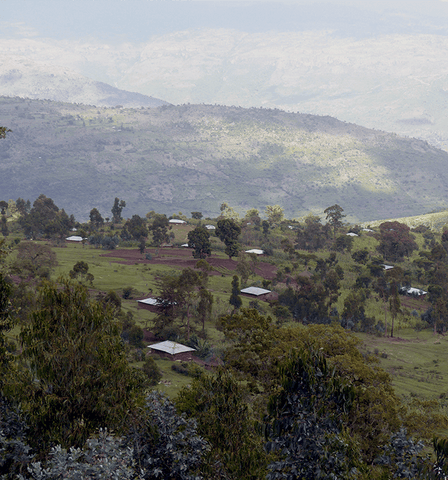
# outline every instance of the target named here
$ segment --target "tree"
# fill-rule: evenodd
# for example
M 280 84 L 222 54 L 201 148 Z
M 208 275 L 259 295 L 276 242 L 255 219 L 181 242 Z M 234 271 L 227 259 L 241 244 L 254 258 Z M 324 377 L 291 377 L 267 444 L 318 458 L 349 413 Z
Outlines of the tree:
M 148 235 L 148 231 L 145 219 L 140 217 L 139 215 L 133 215 L 132 218 L 127 220 L 124 227 L 129 233 L 132 238 L 136 240 L 140 240 L 142 238 L 146 238 Z
M 213 296 L 205 287 L 201 287 L 199 291 L 199 298 L 200 298 L 197 309 L 198 310 L 198 314 L 202 323 L 202 330 L 204 336 L 205 334 L 205 322 L 207 318 L 210 318 L 212 312 L 213 300 L 214 302 Z
M 229 256 L 229 260 L 233 256 L 237 255 L 239 249 L 238 238 L 241 232 L 241 228 L 233 219 L 229 218 L 226 218 L 218 220 L 217 225 L 215 232 L 218 237 L 226 246 L 225 253 Z
M 236 223 L 239 219 L 239 214 L 231 207 L 225 202 L 223 202 L 220 207 L 220 209 L 221 213 L 220 218 L 233 219 Z
M 27 325 L 23 327 L 20 337 L 23 350 L 22 357 L 27 363 L 28 371 L 22 373 L 16 389 L 30 419 L 31 437 L 35 445 L 44 450 L 52 444 L 59 443 L 63 446 L 82 446 L 88 437 L 97 429 L 104 426 L 120 431 L 126 424 L 130 411 L 136 407 L 145 381 L 141 372 L 129 366 L 124 346 L 120 337 L 120 324 L 114 321 L 112 311 L 101 304 L 90 299 L 87 289 L 80 284 L 74 285 L 64 279 L 60 285 L 48 282 L 43 285 L 39 292 L 39 306 L 32 314 Z
M 203 216 L 204 215 L 200 212 L 191 212 L 192 218 L 195 219 L 200 220 Z
M 322 352 L 311 348 L 291 353 L 280 369 L 282 389 L 270 399 L 266 427 L 268 438 L 266 451 L 280 453 L 280 459 L 268 466 L 272 473 L 267 478 L 283 478 L 288 480 L 326 478 L 340 479 L 353 478 L 350 471 L 360 464 L 360 455 L 349 435 L 341 436 L 343 423 L 347 419 L 355 397 L 355 390 L 349 383 L 338 377 L 328 365 Z
M 394 335 L 394 324 L 398 314 L 401 313 L 401 303 L 399 293 L 400 286 L 404 276 L 404 271 L 399 267 L 397 266 L 392 269 L 386 272 L 386 278 L 389 284 L 389 289 L 390 293 L 389 300 L 389 307 L 392 321 L 391 322 L 390 336 L 393 337 Z
M 2 200 L 1 199 L 0 204 L 1 215 L 6 215 L 6 211 L 8 207 L 8 202 Z
M 170 227 L 168 218 L 164 215 L 160 214 L 155 214 L 153 218 L 153 222 L 149 229 L 152 233 L 153 238 L 153 242 L 156 246 L 160 246 L 164 243 L 169 243 L 169 238 L 168 231 Z
M 21 216 L 25 216 L 26 215 L 30 212 L 31 208 L 31 204 L 29 200 L 28 199 L 25 203 L 25 200 L 19 197 L 16 202 L 16 206 Z
M 240 292 L 240 289 L 239 280 L 238 276 L 234 275 L 233 277 L 232 284 L 232 290 L 231 295 L 229 301 L 230 305 L 234 306 L 234 311 L 238 310 L 241 307 L 242 303 L 241 297 L 239 296 Z
M 341 212 L 345 211 L 337 204 L 329 207 L 324 210 L 328 224 L 333 227 L 333 238 L 335 238 L 337 230 L 343 226 L 342 219 L 346 216 Z
M 192 254 L 195 259 L 204 259 L 211 256 L 211 247 L 210 236 L 209 232 L 206 228 L 202 226 L 198 226 L 193 230 L 188 233 L 188 244 L 190 248 L 194 248 Z
M 64 210 L 57 207 L 52 199 L 42 194 L 35 201 L 29 213 L 19 219 L 19 223 L 24 230 L 25 235 L 29 238 L 34 238 L 42 236 L 49 237 L 57 236 L 62 237 L 68 233 L 70 229 L 74 227 L 75 221 L 73 214 L 69 217 Z
M 284 217 L 284 212 L 283 208 L 279 205 L 273 205 L 275 206 L 268 205 L 266 208 L 265 213 L 268 219 L 268 221 L 271 225 L 282 221 Z
M 7 237 L 9 234 L 9 228 L 8 230 L 6 215 L 2 215 L 1 218 L 1 232 L 4 237 Z
M 156 319 L 154 329 L 159 335 L 168 327 L 173 325 L 174 320 L 180 317 L 187 320 L 186 325 L 186 335 L 188 339 L 190 335 L 190 319 L 193 307 L 196 303 L 203 280 L 201 274 L 190 268 L 184 268 L 180 275 L 167 275 L 158 282 L 159 295 L 157 297 L 159 314 Z
M 261 220 L 258 209 L 252 208 L 247 211 L 244 220 L 249 223 L 259 226 L 261 222 Z
M 311 251 L 315 251 L 324 247 L 329 235 L 329 225 L 322 225 L 319 216 L 310 215 L 306 217 L 305 222 L 298 227 L 295 247 L 299 249 Z
M 385 260 L 395 261 L 399 261 L 405 256 L 409 257 L 414 250 L 418 250 L 418 246 L 415 241 L 413 236 L 410 232 L 410 228 L 406 225 L 396 221 L 391 222 L 384 222 L 379 226 L 380 232 L 379 240 L 380 242 L 377 249 L 383 256 Z
M 143 472 L 143 479 L 150 480 L 157 478 L 175 480 L 202 480 L 198 473 L 203 457 L 209 449 L 208 443 L 198 434 L 196 421 L 192 419 L 188 420 L 184 415 L 178 415 L 173 404 L 158 392 L 151 392 L 147 397 L 145 406 L 130 424 L 130 430 L 127 436 L 127 443 L 133 450 L 136 469 Z
M 19 475 L 25 473 L 28 465 L 32 461 L 31 453 L 31 449 L 27 443 L 26 437 L 27 431 L 27 426 L 19 409 L 14 407 L 13 403 L 6 398 L 0 390 L 0 470 L 2 473 L 2 479 L 9 480 L 20 478 Z
M 5 127 L 0 127 L 0 139 L 2 139 L 6 137 L 6 133 L 11 132 L 11 130 Z
M 229 478 L 248 479 L 263 478 L 266 473 L 267 457 L 263 449 L 262 439 L 255 429 L 255 418 L 248 402 L 248 393 L 230 372 L 220 369 L 214 375 L 204 374 L 193 380 L 192 384 L 182 389 L 176 400 L 176 406 L 178 410 L 197 420 L 198 424 L 198 433 L 204 437 L 213 447 L 206 460 L 209 467 L 207 478 L 215 478 L 214 471 L 218 462 L 222 464 Z
M 143 365 L 142 369 L 146 376 L 148 380 L 149 386 L 154 386 L 158 384 L 162 377 L 162 373 L 157 365 L 155 361 L 151 356 L 147 356 Z
M 88 439 L 83 449 L 72 447 L 68 449 L 63 448 L 59 445 L 51 449 L 48 461 L 44 468 L 40 462 L 32 462 L 27 471 L 31 474 L 30 480 L 53 480 L 57 478 L 63 478 L 69 480 L 75 480 L 91 478 L 117 480 L 130 480 L 135 478 L 133 451 L 129 448 L 124 448 L 122 439 L 113 437 L 106 429 L 100 429 L 97 437 Z M 23 480 L 25 477 L 17 477 Z
M 13 286 L 6 273 L 4 266 L 4 259 L 7 253 L 4 240 L 0 240 L 0 392 L 3 384 L 3 376 L 7 373 L 9 364 L 12 358 L 7 348 L 7 340 L 5 336 L 6 332 L 12 329 L 14 325 L 13 316 L 13 310 L 11 302 L 11 298 L 13 290 Z
M 12 271 L 17 274 L 23 279 L 48 278 L 52 269 L 58 264 L 56 255 L 50 246 L 30 241 L 22 241 L 18 246 L 17 256 L 12 265 Z
M 75 279 L 81 278 L 81 281 L 85 280 L 92 284 L 94 278 L 93 274 L 89 273 L 89 266 L 87 262 L 81 261 L 77 261 L 72 270 L 70 270 L 69 274 L 70 278 Z
M 104 220 L 97 208 L 93 208 L 90 212 L 90 222 L 92 226 L 95 230 L 99 229 L 104 223 Z
M 117 196 L 114 201 L 114 204 L 111 210 L 113 217 L 113 222 L 116 223 L 120 223 L 122 219 L 121 215 L 123 208 L 127 207 L 126 206 L 126 202 L 124 200 L 120 200 Z

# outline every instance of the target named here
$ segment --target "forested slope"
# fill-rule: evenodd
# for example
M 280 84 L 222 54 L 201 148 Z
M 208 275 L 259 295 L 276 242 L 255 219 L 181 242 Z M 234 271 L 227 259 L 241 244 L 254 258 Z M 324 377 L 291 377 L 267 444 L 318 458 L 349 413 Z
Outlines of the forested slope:
M 13 130 L 0 145 L 0 189 L 5 200 L 25 195 L 32 200 L 43 192 L 82 221 L 94 205 L 107 216 L 112 199 L 117 196 L 127 201 L 126 215 L 143 214 L 150 210 L 167 213 L 200 211 L 209 216 L 217 216 L 221 202 L 226 201 L 240 211 L 253 207 L 262 210 L 268 204 L 280 204 L 289 219 L 310 213 L 321 213 L 329 205 L 336 203 L 343 205 L 349 221 L 354 222 L 415 215 L 445 208 L 448 204 L 448 154 L 420 140 L 410 139 L 341 122 L 333 118 L 291 113 L 274 110 L 202 105 L 165 106 L 152 109 L 99 108 L 91 106 L 3 97 L 0 101 L 2 124 Z

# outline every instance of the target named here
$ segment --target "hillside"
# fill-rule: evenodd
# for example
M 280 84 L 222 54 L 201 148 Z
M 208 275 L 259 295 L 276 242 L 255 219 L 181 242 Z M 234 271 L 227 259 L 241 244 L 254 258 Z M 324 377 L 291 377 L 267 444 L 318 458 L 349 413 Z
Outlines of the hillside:
M 355 222 L 417 215 L 446 208 L 448 204 L 448 154 L 420 140 L 406 138 L 342 122 L 334 118 L 291 113 L 275 110 L 200 105 L 166 106 L 150 109 L 101 108 L 36 100 L 0 97 L 0 117 L 3 124 L 13 130 L 0 144 L 1 166 L 0 189 L 5 200 L 26 196 L 32 201 L 42 192 L 80 220 L 87 218 L 91 208 L 96 207 L 107 217 L 116 195 L 127 202 L 124 216 L 142 215 L 151 210 L 167 213 L 201 211 L 207 216 L 217 216 L 221 202 L 226 201 L 241 212 L 253 207 L 263 211 L 266 205 L 280 204 L 289 219 L 313 212 L 319 214 L 328 206 L 337 203 L 344 208 L 348 221 Z
M 126 107 L 156 107 L 167 104 L 167 102 L 143 94 L 130 91 L 121 90 L 103 82 L 93 80 L 73 71 L 69 68 L 40 62 L 35 62 L 24 57 L 15 58 L 0 54 L 0 87 L 3 95 L 23 97 L 34 99 L 43 99 L 76 103 L 81 103 L 106 107 L 114 107 L 118 105 Z

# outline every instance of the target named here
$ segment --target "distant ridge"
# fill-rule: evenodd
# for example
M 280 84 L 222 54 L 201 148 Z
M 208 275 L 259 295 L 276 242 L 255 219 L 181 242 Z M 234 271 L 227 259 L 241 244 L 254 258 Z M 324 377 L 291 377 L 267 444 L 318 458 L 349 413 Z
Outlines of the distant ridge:
M 167 105 L 155 108 L 104 108 L 47 101 L 0 97 L 0 117 L 3 124 L 13 130 L 0 144 L 0 191 L 5 200 L 21 198 L 33 200 L 42 193 L 53 198 L 58 206 L 80 219 L 86 219 L 93 206 L 108 217 L 115 197 L 126 200 L 125 216 L 144 215 L 151 210 L 169 214 L 196 211 L 210 217 L 218 216 L 222 202 L 227 202 L 241 213 L 255 207 L 263 213 L 266 205 L 281 204 L 289 220 L 309 214 L 322 214 L 325 208 L 336 203 L 343 207 L 348 222 L 362 222 L 417 215 L 448 208 L 448 154 L 421 140 L 407 138 L 343 122 L 331 117 L 284 112 L 279 110 L 203 105 Z
M 63 67 L 50 66 L 39 62 L 34 62 L 28 59 L 0 55 L 0 92 L 6 96 L 36 99 L 43 99 L 71 103 L 79 103 L 104 107 L 113 107 L 118 105 L 129 108 L 156 107 L 169 103 L 143 94 L 118 89 L 103 82 L 94 81 L 67 68 Z

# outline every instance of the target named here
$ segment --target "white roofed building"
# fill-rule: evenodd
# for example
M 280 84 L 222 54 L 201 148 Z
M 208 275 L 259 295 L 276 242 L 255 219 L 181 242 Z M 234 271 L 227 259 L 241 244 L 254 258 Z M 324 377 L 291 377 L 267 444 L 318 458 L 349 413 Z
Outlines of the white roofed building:
M 260 300 L 265 301 L 273 301 L 278 299 L 278 294 L 269 290 L 262 288 L 253 286 L 245 288 L 240 291 L 242 295 L 254 298 L 254 297 Z
M 169 340 L 161 342 L 152 345 L 148 345 L 148 348 L 151 349 L 151 353 L 155 353 L 164 358 L 167 358 L 173 360 L 186 360 L 190 361 L 192 358 L 192 352 L 196 351 L 195 349 L 172 341 Z
M 77 236 L 73 235 L 73 236 L 68 237 L 67 236 L 66 241 L 77 242 L 81 242 L 83 241 L 83 237 L 79 236 Z
M 158 312 L 157 306 L 161 303 L 155 298 L 150 297 L 145 299 L 137 300 L 138 306 L 137 304 L 138 309 L 145 309 L 154 312 Z

